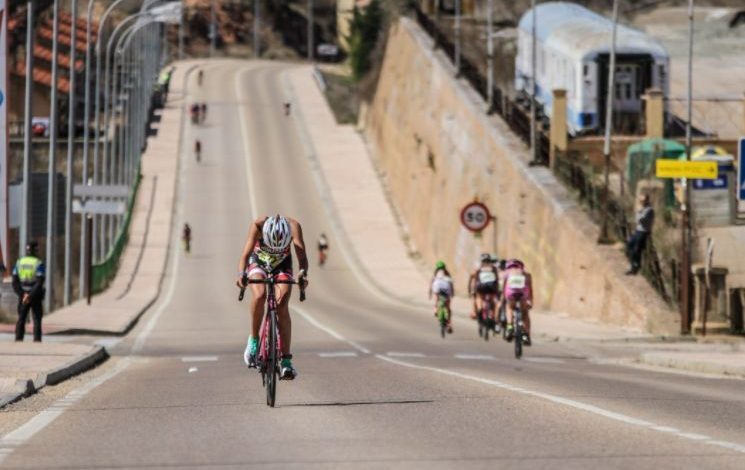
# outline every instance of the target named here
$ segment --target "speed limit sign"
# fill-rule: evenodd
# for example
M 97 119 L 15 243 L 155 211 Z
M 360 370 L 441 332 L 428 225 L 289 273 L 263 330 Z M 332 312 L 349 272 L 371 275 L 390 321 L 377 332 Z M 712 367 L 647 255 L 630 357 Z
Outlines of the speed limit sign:
M 479 202 L 471 202 L 462 209 L 460 217 L 461 218 L 461 222 L 465 228 L 473 232 L 480 232 L 488 225 L 492 217 L 487 207 L 483 204 Z

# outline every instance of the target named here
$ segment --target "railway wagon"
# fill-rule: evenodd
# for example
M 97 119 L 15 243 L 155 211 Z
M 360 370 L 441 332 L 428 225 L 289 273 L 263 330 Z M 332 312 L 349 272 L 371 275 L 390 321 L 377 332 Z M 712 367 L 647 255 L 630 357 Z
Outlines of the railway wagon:
M 545 116 L 550 116 L 552 104 L 552 89 L 565 89 L 567 93 L 567 116 L 569 132 L 573 135 L 593 133 L 604 127 L 605 121 L 611 41 L 612 21 L 577 4 L 566 2 L 547 2 L 536 6 L 536 99 L 543 108 Z M 621 122 L 626 129 L 637 129 L 642 109 L 642 95 L 650 88 L 658 88 L 667 96 L 669 85 L 669 54 L 659 42 L 643 32 L 619 24 L 617 29 L 614 119 L 617 128 Z M 523 97 L 530 97 L 532 82 L 532 9 L 522 16 L 518 26 L 518 52 L 516 58 L 516 92 Z

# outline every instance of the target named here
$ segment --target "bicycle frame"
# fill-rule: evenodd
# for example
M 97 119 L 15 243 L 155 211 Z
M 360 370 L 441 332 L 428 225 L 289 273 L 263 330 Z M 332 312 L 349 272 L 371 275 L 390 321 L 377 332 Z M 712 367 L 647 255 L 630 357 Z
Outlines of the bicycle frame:
M 248 279 L 246 274 L 243 274 L 243 285 L 252 284 L 264 284 L 266 288 L 266 312 L 262 321 L 260 332 L 258 357 L 257 358 L 259 372 L 262 374 L 262 384 L 266 387 L 267 405 L 274 408 L 276 394 L 276 384 L 282 347 L 278 324 L 275 288 L 277 284 L 300 284 L 300 301 L 305 301 L 304 285 L 301 281 L 289 280 L 277 280 L 275 275 L 260 279 Z M 245 286 L 239 293 L 239 301 L 243 299 L 245 292 Z

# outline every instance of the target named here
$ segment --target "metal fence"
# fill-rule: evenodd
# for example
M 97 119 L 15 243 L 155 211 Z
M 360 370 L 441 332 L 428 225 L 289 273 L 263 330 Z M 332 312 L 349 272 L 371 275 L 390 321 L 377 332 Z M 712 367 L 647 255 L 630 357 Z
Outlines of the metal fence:
M 511 97 L 500 87 L 495 84 L 492 88 L 492 99 L 489 103 L 487 81 L 485 74 L 486 62 L 480 66 L 469 55 L 462 55 L 460 59 L 460 68 L 459 75 L 466 80 L 485 101 L 490 111 L 499 115 L 506 121 L 509 126 L 526 144 L 530 145 L 530 110 Z M 414 10 L 417 22 L 433 39 L 436 47 L 442 49 L 452 61 L 455 56 L 455 45 L 452 39 L 452 30 L 449 35 L 443 27 L 415 5 Z M 546 131 L 537 124 L 537 146 L 535 162 L 544 165 L 548 165 L 549 159 L 549 137 Z M 471 41 L 469 45 L 475 43 Z
M 607 222 L 609 241 L 626 243 L 633 230 L 634 195 L 616 193 L 609 190 L 607 197 L 602 172 L 591 164 L 587 158 L 577 152 L 555 152 L 553 166 L 554 173 L 563 184 L 573 191 L 579 203 L 586 208 L 590 217 L 599 225 Z M 672 303 L 677 302 L 677 259 L 669 257 L 666 263 L 657 245 L 664 244 L 675 224 L 670 222 L 663 209 L 657 209 L 657 214 L 662 213 L 662 217 L 658 217 L 655 231 L 648 241 L 642 261 L 642 273 L 665 302 Z M 619 178 L 621 171 L 612 165 L 610 173 Z M 676 248 L 664 246 L 665 250 L 675 252 Z

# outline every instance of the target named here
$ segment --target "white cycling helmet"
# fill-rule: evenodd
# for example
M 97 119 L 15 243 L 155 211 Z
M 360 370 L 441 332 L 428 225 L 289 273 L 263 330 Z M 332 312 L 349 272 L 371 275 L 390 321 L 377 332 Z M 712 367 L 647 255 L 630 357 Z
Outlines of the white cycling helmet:
M 268 217 L 263 224 L 262 237 L 265 246 L 274 251 L 280 252 L 285 250 L 290 244 L 292 237 L 290 225 L 287 219 L 279 215 Z

